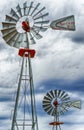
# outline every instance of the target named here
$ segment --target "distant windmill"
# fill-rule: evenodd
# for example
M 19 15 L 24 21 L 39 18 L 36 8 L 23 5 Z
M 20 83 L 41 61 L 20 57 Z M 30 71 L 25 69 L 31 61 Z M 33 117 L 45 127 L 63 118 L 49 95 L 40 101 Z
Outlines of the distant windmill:
M 33 77 L 31 63 L 31 57 L 32 59 L 35 55 L 35 51 L 34 49 L 30 49 L 30 45 L 34 44 L 36 43 L 36 39 L 41 39 L 42 37 L 40 33 L 40 32 L 44 32 L 49 28 L 51 28 L 55 30 L 70 30 L 74 31 L 75 29 L 75 24 L 74 17 L 73 15 L 68 17 L 63 18 L 49 23 L 49 20 L 46 19 L 49 13 L 46 12 L 46 8 L 44 7 L 40 8 L 40 3 L 34 4 L 34 2 L 32 2 L 29 4 L 26 2 L 24 2 L 22 7 L 18 4 L 16 8 L 14 9 L 11 8 L 10 14 L 6 15 L 5 22 L 1 22 L 3 27 L 1 31 L 3 35 L 3 39 L 5 40 L 7 44 L 11 46 L 19 49 L 18 55 L 19 54 L 22 58 L 23 59 L 22 62 L 21 71 L 19 79 L 18 86 L 15 103 L 14 111 L 12 121 L 12 125 L 11 130 L 19 130 L 23 129 L 23 130 L 27 129 L 27 127 L 33 130 L 38 130 L 38 124 L 36 110 L 35 97 L 34 90 Z M 30 102 L 27 101 L 27 99 L 30 95 Z M 20 115 L 18 113 L 18 112 L 19 108 L 21 113 Z M 21 117 L 22 111 L 23 113 L 23 117 Z M 23 97 L 20 99 L 21 95 Z M 21 119 L 18 119 L 18 115 L 19 115 L 19 118 Z M 23 86 L 24 83 L 24 88 Z M 23 95 L 22 93 L 23 91 Z M 22 109 L 23 107 L 23 111 Z M 29 111 L 29 115 L 28 113 Z M 27 116 L 28 114 L 28 118 Z
M 44 97 L 43 102 L 43 108 L 45 111 L 46 112 L 50 115 L 54 116 L 54 121 L 48 124 L 53 126 L 53 130 L 56 130 L 54 129 L 58 130 L 59 128 L 59 130 L 62 128 L 59 126 L 65 123 L 61 122 L 60 123 L 59 116 L 62 115 L 67 111 L 68 111 L 68 109 L 72 107 L 80 109 L 81 107 L 81 101 L 79 100 L 71 101 L 69 96 L 67 95 L 65 91 L 57 90 L 51 90 L 51 91 L 47 93 Z

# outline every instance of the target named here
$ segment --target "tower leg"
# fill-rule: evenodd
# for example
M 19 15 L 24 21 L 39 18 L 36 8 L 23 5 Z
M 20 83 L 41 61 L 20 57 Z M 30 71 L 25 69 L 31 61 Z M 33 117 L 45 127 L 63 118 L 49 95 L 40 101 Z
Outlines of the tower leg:
M 28 130 L 29 130 L 29 127 L 32 130 L 38 130 L 38 126 L 37 117 L 36 110 L 35 97 L 34 90 L 33 77 L 31 64 L 31 60 L 29 56 L 27 57 L 23 56 L 23 58 L 22 62 L 20 75 L 18 85 L 16 96 L 14 111 L 13 115 L 12 124 L 11 130 L 26 130 L 28 127 Z M 19 115 L 18 117 L 18 111 L 22 114 L 23 112 L 23 116 Z M 28 97 L 30 97 L 30 101 L 28 103 Z M 24 103 L 22 102 L 23 100 L 24 98 Z M 27 112 L 28 110 L 29 108 L 29 112 Z M 22 99 L 21 97 L 22 95 Z

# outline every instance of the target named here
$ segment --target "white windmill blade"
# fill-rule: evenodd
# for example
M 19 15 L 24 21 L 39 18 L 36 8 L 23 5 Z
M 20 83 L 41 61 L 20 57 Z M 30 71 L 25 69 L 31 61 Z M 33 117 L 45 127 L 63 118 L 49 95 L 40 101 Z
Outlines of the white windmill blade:
M 32 28 L 31 31 L 31 32 L 35 37 L 37 39 L 41 39 L 43 37 L 41 35 Z
M 77 101 L 72 101 L 63 103 L 63 105 L 65 105 L 69 107 L 74 107 L 80 109 L 81 109 L 81 101 L 79 100 L 75 100 Z
M 23 4 L 24 15 L 26 15 L 26 11 L 27 5 L 27 1 L 24 3 Z
M 50 27 L 55 30 L 68 30 L 75 31 L 75 20 L 74 15 L 70 15 L 72 16 L 65 17 L 51 22 Z
M 35 44 L 36 43 L 31 33 L 29 33 L 30 38 L 30 42 L 31 44 Z
M 7 40 L 7 44 L 10 44 L 8 45 L 13 46 L 15 41 L 16 41 L 18 34 L 19 33 L 15 33 Z
M 37 20 L 41 18 L 45 17 L 49 15 L 49 13 L 45 13 L 45 14 L 35 17 L 34 20 Z
M 12 44 L 10 44 L 14 47 L 18 48 L 17 45 L 18 47 L 17 42 L 18 44 L 18 40 L 20 36 L 19 32 L 16 37 L 12 42 L 11 40 Z
M 50 94 L 51 93 L 47 93 L 44 97 L 44 101 L 49 102 L 51 102 L 52 98 Z
M 34 29 L 39 31 L 39 30 L 43 32 L 44 32 L 48 29 L 44 27 L 40 27 L 35 25 L 33 27 Z
M 44 10 L 47 8 L 44 7 L 35 14 L 32 16 L 34 17 L 39 14 Z
M 64 95 L 61 99 L 63 101 L 70 100 L 70 96 L 69 98 L 68 94 Z
M 9 21 L 14 22 L 16 23 L 17 21 L 18 20 L 13 17 L 8 15 L 6 15 L 6 19 L 5 20 L 9 22 Z
M 32 7 L 33 7 L 33 2 L 31 2 L 27 13 L 28 16 L 30 12 Z
M 22 16 L 22 14 L 20 5 L 18 4 L 16 8 L 18 13 L 20 16 L 21 18 Z
M 45 20 L 47 21 L 42 21 L 34 22 L 34 24 L 48 24 L 49 22 L 49 20 Z
M 10 14 L 18 20 L 20 18 L 14 9 L 11 8 Z
M 8 28 L 17 26 L 16 25 L 16 23 L 12 22 L 2 22 L 3 29 L 4 28 Z
M 8 33 L 7 32 L 4 36 L 3 34 L 3 38 L 6 42 L 13 36 L 11 35 L 15 35 L 17 32 L 14 28 L 13 30 Z
M 38 3 L 34 8 L 31 14 L 32 16 L 34 14 L 38 7 L 39 7 L 40 3 Z
M 4 34 L 2 35 L 4 35 L 8 33 L 9 31 L 10 33 L 12 29 L 15 29 L 15 27 L 11 27 L 9 28 L 5 28 L 0 31 Z

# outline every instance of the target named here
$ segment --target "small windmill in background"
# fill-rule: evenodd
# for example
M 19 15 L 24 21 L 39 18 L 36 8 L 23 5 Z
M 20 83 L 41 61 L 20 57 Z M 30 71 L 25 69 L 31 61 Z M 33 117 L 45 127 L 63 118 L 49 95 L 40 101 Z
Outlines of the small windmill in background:
M 7 16 L 6 14 L 5 20 L 6 21 L 2 22 L 2 29 L 1 31 L 3 35 L 3 39 L 5 40 L 7 44 L 11 46 L 19 49 L 18 55 L 22 57 L 22 62 L 20 75 L 19 79 L 18 86 L 17 90 L 15 103 L 13 116 L 12 121 L 12 125 L 11 130 L 21 130 L 21 129 L 25 130 L 27 129 L 38 130 L 38 124 L 36 110 L 35 96 L 34 89 L 33 76 L 31 64 L 31 58 L 34 58 L 35 54 L 35 50 L 34 49 L 30 49 L 30 45 L 34 44 L 36 43 L 36 39 L 41 39 L 42 37 L 43 36 L 39 33 L 41 32 L 45 32 L 48 28 L 52 28 L 54 30 L 67 30 L 74 31 L 75 29 L 75 24 L 74 17 L 73 15 L 68 17 L 63 18 L 58 20 L 52 21 L 50 24 L 48 19 L 47 21 L 47 16 L 50 14 L 47 12 L 45 7 L 40 7 L 41 4 L 40 3 L 34 4 L 36 3 L 32 2 L 29 4 L 28 2 L 24 2 L 22 7 L 18 4 L 15 9 L 11 9 L 10 13 Z M 19 112 L 20 110 L 21 114 L 19 116 Z M 21 118 L 21 116 L 23 112 L 23 116 Z M 53 103 L 56 104 L 56 103 L 57 102 Z
M 51 91 L 47 93 L 44 97 L 43 102 L 43 108 L 45 111 L 46 112 L 50 115 L 52 115 L 54 117 L 54 121 L 49 123 L 49 125 L 53 126 L 52 129 L 53 130 L 61 130 L 61 125 L 65 123 L 64 122 L 60 122 L 60 118 L 59 120 L 60 115 L 63 115 L 67 110 L 68 112 L 68 109 L 73 107 L 76 108 L 81 109 L 81 101 L 79 100 L 72 101 L 68 95 L 65 91 L 57 90 L 51 90 Z

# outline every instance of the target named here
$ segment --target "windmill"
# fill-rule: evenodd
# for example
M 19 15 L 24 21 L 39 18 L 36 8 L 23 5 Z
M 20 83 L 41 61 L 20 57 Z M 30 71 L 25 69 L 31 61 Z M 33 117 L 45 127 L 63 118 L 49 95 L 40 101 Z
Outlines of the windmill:
M 43 108 L 45 112 L 46 112 L 50 115 L 54 116 L 54 121 L 48 124 L 53 126 L 53 130 L 56 129 L 56 130 L 60 129 L 59 130 L 61 129 L 60 125 L 64 124 L 64 122 L 60 122 L 59 117 L 61 115 L 63 115 L 67 110 L 68 112 L 68 109 L 72 107 L 80 109 L 81 107 L 81 101 L 79 100 L 71 101 L 70 97 L 68 95 L 65 91 L 57 90 L 52 90 L 45 95 L 42 104 L 43 102 Z
M 74 31 L 75 29 L 74 15 L 67 17 L 63 18 L 49 23 L 49 20 L 47 20 L 48 12 L 46 12 L 46 8 L 44 7 L 40 8 L 40 3 L 35 4 L 34 2 L 30 2 L 30 5 L 28 2 L 24 2 L 22 6 L 22 7 L 18 4 L 15 9 L 11 9 L 10 13 L 6 15 L 5 20 L 6 21 L 2 22 L 2 29 L 1 31 L 3 35 L 3 39 L 5 40 L 7 44 L 11 46 L 19 49 L 18 55 L 22 57 L 22 61 L 21 70 L 20 74 L 19 79 L 16 96 L 14 111 L 12 121 L 12 125 L 11 130 L 19 130 L 23 129 L 23 130 L 27 129 L 27 127 L 33 130 L 38 130 L 38 124 L 36 110 L 35 95 L 34 91 L 33 76 L 31 64 L 31 58 L 34 58 L 35 54 L 35 50 L 34 49 L 30 49 L 30 45 L 34 44 L 36 43 L 36 39 L 41 39 L 42 37 L 43 36 L 39 33 L 41 32 L 45 32 L 48 28 L 51 28 L 55 30 L 70 30 Z M 30 102 L 27 101 L 28 96 L 30 96 Z M 18 114 L 19 108 L 20 110 L 20 114 Z M 21 118 L 22 113 L 23 111 L 23 116 Z M 29 114 L 26 113 L 30 112 L 29 113 Z M 17 118 L 20 117 L 20 119 Z M 21 97 L 22 94 L 22 99 Z M 30 106 L 30 110 L 29 108 Z M 28 114 L 28 118 L 27 116 Z

